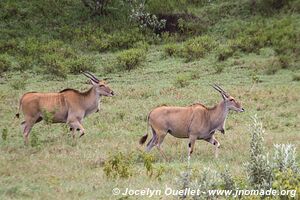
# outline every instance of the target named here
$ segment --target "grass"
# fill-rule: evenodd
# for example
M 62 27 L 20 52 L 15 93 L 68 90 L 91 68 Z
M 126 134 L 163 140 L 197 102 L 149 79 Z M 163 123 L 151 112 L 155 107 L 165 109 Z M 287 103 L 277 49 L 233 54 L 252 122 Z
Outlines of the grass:
M 236 181 L 247 186 L 244 162 L 249 161 L 249 154 L 251 117 L 257 114 L 266 131 L 264 144 L 267 150 L 272 150 L 275 143 L 292 143 L 299 149 L 300 94 L 299 41 L 299 7 L 295 6 L 299 0 L 295 1 L 281 10 L 274 10 L 265 17 L 258 7 L 255 14 L 251 13 L 248 0 L 239 1 L 202 1 L 196 4 L 188 1 L 185 6 L 177 5 L 171 1 L 151 1 L 149 11 L 169 10 L 180 13 L 185 9 L 197 18 L 189 22 L 181 21 L 182 30 L 174 35 L 165 33 L 160 37 L 150 32 L 141 30 L 129 20 L 129 6 L 115 1 L 108 9 L 108 15 L 92 17 L 80 0 L 46 1 L 35 0 L 29 2 L 12 0 L 0 2 L 0 50 L 0 199 L 139 199 L 139 197 L 112 196 L 112 189 L 118 186 L 123 192 L 126 187 L 134 189 L 142 189 L 146 188 L 163 189 L 167 186 L 178 189 L 177 179 L 187 168 L 187 140 L 167 136 L 162 147 L 170 160 L 166 163 L 155 148 L 148 154 L 144 154 L 144 147 L 139 147 L 138 140 L 146 132 L 146 117 L 153 108 L 163 104 L 179 106 L 186 106 L 196 102 L 200 102 L 210 107 L 221 101 L 221 97 L 209 84 L 218 83 L 244 105 L 246 112 L 242 113 L 231 112 L 226 122 L 225 135 L 217 133 L 216 137 L 221 144 L 218 160 L 214 158 L 214 148 L 205 141 L 197 141 L 191 161 L 192 174 L 196 177 L 207 168 L 223 172 L 226 167 L 231 173 Z M 20 125 L 22 119 L 15 119 L 20 96 L 28 91 L 56 92 L 66 88 L 72 88 L 83 91 L 88 89 L 87 78 L 79 73 L 86 70 L 91 70 L 101 78 L 107 78 L 109 85 L 117 95 L 111 98 L 102 98 L 101 110 L 84 119 L 83 125 L 87 131 L 84 137 L 73 140 L 67 126 L 63 124 L 52 124 L 44 121 L 35 125 L 31 133 L 29 146 L 24 146 Z M 152 199 L 171 199 L 165 196 L 157 196 Z M 115 168 L 120 172 L 114 173 Z
M 128 178 L 107 178 L 103 170 L 102 161 L 110 157 L 112 153 L 121 152 L 126 155 L 133 153 L 139 154 L 142 149 L 137 142 L 146 130 L 146 116 L 152 108 L 164 104 L 180 106 L 188 105 L 199 101 L 210 107 L 222 100 L 220 96 L 209 84 L 215 82 L 220 83 L 229 93 L 243 103 L 246 113 L 230 113 L 226 123 L 226 135 L 217 133 L 216 137 L 221 144 L 220 155 L 218 159 L 214 158 L 213 146 L 203 141 L 197 141 L 191 164 L 192 171 L 196 174 L 206 167 L 218 169 L 228 166 L 236 179 L 246 176 L 243 165 L 249 157 L 249 145 L 250 137 L 248 129 L 251 122 L 251 116 L 257 114 L 262 121 L 266 130 L 265 142 L 267 149 L 271 149 L 275 143 L 291 143 L 299 146 L 300 94 L 300 85 L 291 78 L 295 72 L 282 68 L 272 75 L 261 73 L 256 74 L 261 82 L 253 82 L 252 75 L 255 69 L 246 66 L 258 59 L 260 55 L 241 55 L 242 66 L 232 58 L 222 63 L 225 67 L 220 73 L 215 73 L 214 62 L 209 56 L 199 61 L 186 63 L 181 58 L 163 58 L 163 47 L 155 46 L 150 48 L 144 66 L 128 72 L 119 72 L 107 74 L 110 78 L 109 85 L 118 94 L 114 98 L 102 98 L 101 111 L 92 115 L 85 119 L 83 124 L 87 133 L 84 137 L 73 140 L 66 125 L 60 124 L 54 124 L 50 125 L 42 122 L 34 126 L 33 133 L 36 145 L 25 147 L 19 125 L 21 120 L 15 119 L 13 114 L 17 112 L 19 96 L 28 91 L 54 92 L 69 87 L 85 91 L 89 86 L 85 84 L 86 78 L 82 75 L 69 75 L 65 81 L 45 81 L 42 76 L 29 73 L 26 77 L 26 85 L 17 90 L 12 84 L 18 77 L 22 78 L 22 73 L 7 74 L 5 81 L 1 79 L 0 90 L 0 132 L 7 129 L 6 140 L 0 139 L 0 199 L 7 199 L 78 199 L 116 199 L 123 196 L 112 196 L 111 190 L 118 186 L 122 191 L 127 187 L 138 189 L 148 188 L 163 189 L 166 185 L 177 188 L 175 177 L 179 177 L 181 172 L 186 170 L 187 140 L 167 136 L 163 144 L 163 148 L 171 162 L 165 162 L 155 148 L 151 152 L 154 158 L 154 175 L 159 168 L 163 169 L 159 178 L 154 176 L 149 177 L 143 163 L 137 160 L 132 165 L 131 171 L 132 175 Z M 174 82 L 180 73 L 189 74 L 197 74 L 185 84 L 179 87 Z M 110 60 L 111 54 L 96 54 L 105 59 Z M 98 67 L 95 73 L 102 78 L 102 67 Z M 164 195 L 161 199 L 170 199 Z

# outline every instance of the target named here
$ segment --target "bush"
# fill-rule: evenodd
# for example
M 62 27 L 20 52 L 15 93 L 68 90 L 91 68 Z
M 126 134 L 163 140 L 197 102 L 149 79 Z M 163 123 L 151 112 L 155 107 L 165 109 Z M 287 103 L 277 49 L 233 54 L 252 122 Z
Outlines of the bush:
M 300 172 L 296 160 L 296 149 L 294 145 L 290 144 L 275 144 L 274 147 L 275 150 L 273 158 L 273 168 L 275 168 L 277 170 L 282 172 L 287 170 L 290 169 L 295 173 Z
M 181 51 L 182 51 L 182 47 L 180 45 L 176 44 L 169 44 L 165 45 L 163 50 L 165 55 L 168 56 L 176 56 L 180 55 Z
M 68 66 L 61 60 L 63 60 L 59 55 L 55 54 L 50 54 L 52 55 L 44 55 L 41 59 L 42 63 L 44 67 L 42 70 L 43 73 L 56 77 L 61 78 L 66 78 L 67 76 L 68 71 L 69 73 Z
M 267 189 L 271 187 L 272 175 L 272 170 L 268 156 L 265 151 L 264 145 L 263 143 L 264 139 L 263 137 L 264 131 L 262 128 L 262 123 L 259 122 L 256 116 L 253 119 L 253 124 L 251 130 L 250 154 L 250 159 L 246 164 L 248 179 L 250 183 L 254 188 L 259 189 Z
M 273 173 L 275 174 L 274 179 L 272 186 L 273 189 L 276 190 L 280 191 L 285 190 L 290 192 L 288 196 L 281 198 L 284 199 L 299 199 L 299 194 L 296 193 L 300 191 L 300 174 L 296 174 L 293 170 L 289 169 L 284 170 L 286 171 L 279 171 L 277 170 Z
M 217 49 L 217 55 L 218 61 L 224 61 L 226 60 L 233 55 L 235 51 L 234 50 L 231 45 L 225 44 L 227 45 L 220 45 Z
M 183 56 L 189 61 L 195 60 L 203 57 L 217 46 L 215 39 L 209 36 L 205 35 L 206 36 L 200 36 L 189 40 L 184 43 L 183 52 Z
M 100 52 L 103 52 L 111 50 L 113 51 L 122 49 L 126 49 L 131 48 L 136 46 L 136 43 L 145 41 L 145 36 L 137 29 L 134 28 L 130 30 L 126 29 L 127 30 L 120 30 L 109 34 L 100 29 L 94 33 L 89 33 L 88 31 L 87 35 L 83 36 L 78 36 L 79 41 L 81 41 L 86 44 L 86 46 L 88 49 Z
M 265 67 L 264 65 L 265 70 L 265 74 L 269 75 L 273 75 L 274 74 L 280 69 L 281 69 L 281 64 L 278 58 L 276 57 L 272 57 L 268 59 L 267 60 L 265 64 L 264 63 Z
M 6 54 L 1 54 L 0 57 L 0 75 L 4 72 L 5 72 L 11 69 L 12 68 L 12 64 L 8 55 Z
M 123 178 L 127 178 L 131 176 L 132 172 L 131 173 L 132 156 L 130 155 L 124 155 L 123 153 L 119 152 L 118 152 L 113 155 L 112 155 L 105 161 L 104 166 L 104 171 L 106 176 L 115 178 L 118 177 Z
M 74 74 L 78 74 L 83 72 L 84 71 L 91 71 L 91 72 L 95 71 L 95 68 L 91 61 L 88 57 L 82 56 L 80 56 L 75 59 L 71 59 L 67 60 L 67 65 L 70 72 L 70 73 Z
M 292 80 L 295 81 L 300 81 L 300 74 L 294 74 Z
M 125 50 L 118 54 L 116 60 L 117 58 L 117 65 L 118 69 L 122 71 L 127 70 L 132 70 L 136 68 L 145 60 L 146 56 L 146 51 L 142 49 L 138 49 L 134 48 L 134 49 Z

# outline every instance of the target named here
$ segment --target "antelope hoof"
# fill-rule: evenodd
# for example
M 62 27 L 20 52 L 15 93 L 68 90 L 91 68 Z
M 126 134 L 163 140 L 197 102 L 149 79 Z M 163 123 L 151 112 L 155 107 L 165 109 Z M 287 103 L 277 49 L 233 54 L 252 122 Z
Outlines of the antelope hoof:
M 223 134 L 225 134 L 225 130 L 223 128 L 220 132 Z

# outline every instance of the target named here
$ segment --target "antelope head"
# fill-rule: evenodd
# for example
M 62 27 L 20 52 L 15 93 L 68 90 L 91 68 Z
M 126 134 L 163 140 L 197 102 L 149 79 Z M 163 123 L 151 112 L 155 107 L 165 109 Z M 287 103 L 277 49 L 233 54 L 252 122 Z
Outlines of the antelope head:
M 235 99 L 235 98 L 230 95 L 219 86 L 215 84 L 211 86 L 218 91 L 221 95 L 223 99 L 225 105 L 228 110 L 233 110 L 239 112 L 244 112 L 244 108 L 240 105 L 242 104 L 240 103 L 236 100 Z
M 92 73 L 88 72 L 83 72 L 83 73 L 86 77 L 90 78 L 91 83 L 95 89 L 97 94 L 104 96 L 108 96 L 110 97 L 114 96 L 114 92 L 109 88 L 105 81 L 106 80 L 100 80 L 93 75 Z

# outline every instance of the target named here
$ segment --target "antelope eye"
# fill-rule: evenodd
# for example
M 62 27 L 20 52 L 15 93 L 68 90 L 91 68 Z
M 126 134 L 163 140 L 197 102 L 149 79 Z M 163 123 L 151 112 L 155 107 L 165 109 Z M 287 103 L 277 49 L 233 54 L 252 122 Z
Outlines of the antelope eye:
M 230 101 L 234 101 L 234 99 L 230 99 Z

